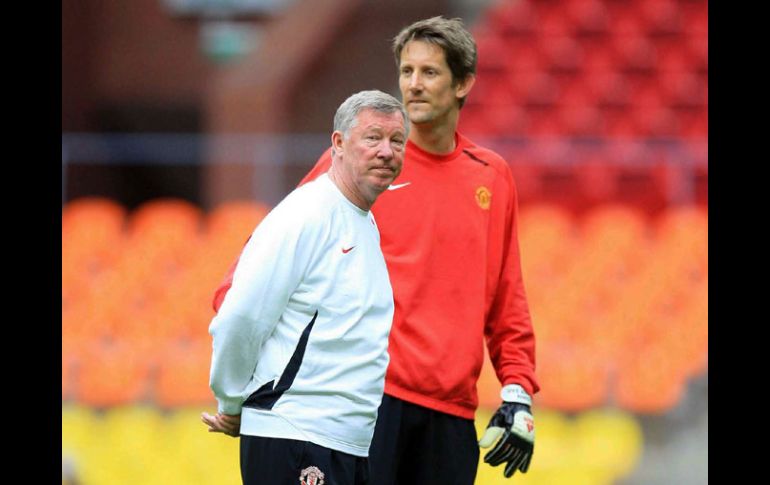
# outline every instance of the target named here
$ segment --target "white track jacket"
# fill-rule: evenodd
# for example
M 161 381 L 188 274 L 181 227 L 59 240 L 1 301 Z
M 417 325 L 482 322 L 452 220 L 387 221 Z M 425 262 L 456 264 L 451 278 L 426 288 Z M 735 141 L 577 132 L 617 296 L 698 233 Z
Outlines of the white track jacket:
M 379 233 L 372 214 L 353 205 L 325 175 L 294 190 L 261 221 L 246 245 L 234 273 L 232 285 L 208 330 L 214 341 L 209 385 L 217 398 L 219 411 L 228 414 L 241 414 L 241 434 L 309 441 L 325 447 L 358 456 L 367 456 L 384 387 L 384 377 L 389 359 L 387 348 L 394 308 L 392 291 L 380 246 Z

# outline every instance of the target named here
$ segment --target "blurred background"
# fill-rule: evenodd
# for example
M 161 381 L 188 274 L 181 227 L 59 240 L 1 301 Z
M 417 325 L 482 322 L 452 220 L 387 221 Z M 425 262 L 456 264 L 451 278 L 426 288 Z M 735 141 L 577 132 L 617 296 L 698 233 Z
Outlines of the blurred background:
M 329 144 L 334 110 L 351 93 L 376 87 L 400 98 L 390 40 L 405 25 L 430 15 L 461 16 L 478 41 L 478 81 L 461 113 L 460 131 L 508 159 L 519 189 L 521 261 L 537 337 L 538 373 L 543 389 L 535 398 L 536 450 L 530 472 L 505 481 L 501 469 L 480 465 L 477 484 L 705 484 L 708 480 L 708 7 L 703 0 L 135 0 L 62 1 L 62 482 L 70 484 L 239 484 L 238 440 L 206 432 L 199 413 L 217 410 L 208 385 L 212 293 L 255 226 L 272 206 L 293 189 Z M 499 402 L 499 383 L 487 364 L 478 385 L 481 402 L 476 418 L 480 433 Z

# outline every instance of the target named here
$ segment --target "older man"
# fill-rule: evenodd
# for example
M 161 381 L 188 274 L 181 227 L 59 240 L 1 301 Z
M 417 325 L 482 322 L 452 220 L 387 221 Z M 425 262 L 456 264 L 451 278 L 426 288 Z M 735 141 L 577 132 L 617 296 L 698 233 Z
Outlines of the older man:
M 233 274 L 232 284 L 209 328 L 213 341 L 210 384 L 219 404 L 215 417 L 204 413 L 201 420 L 213 431 L 241 437 L 241 472 L 243 484 L 304 483 L 366 484 L 369 473 L 367 457 L 382 396 L 388 360 L 387 345 L 394 310 L 393 297 L 376 223 L 370 209 L 377 198 L 400 173 L 409 129 L 405 110 L 399 100 L 379 91 L 362 91 L 345 100 L 335 115 L 330 171 L 293 191 L 264 218 L 247 242 Z

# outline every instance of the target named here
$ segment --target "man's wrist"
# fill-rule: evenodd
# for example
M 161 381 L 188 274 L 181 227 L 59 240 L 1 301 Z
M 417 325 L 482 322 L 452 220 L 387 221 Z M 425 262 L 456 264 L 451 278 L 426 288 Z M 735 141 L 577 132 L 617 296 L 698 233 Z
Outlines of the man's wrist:
M 500 396 L 504 402 L 519 403 L 524 404 L 531 407 L 532 403 L 532 398 L 524 389 L 520 384 L 508 384 L 502 388 Z

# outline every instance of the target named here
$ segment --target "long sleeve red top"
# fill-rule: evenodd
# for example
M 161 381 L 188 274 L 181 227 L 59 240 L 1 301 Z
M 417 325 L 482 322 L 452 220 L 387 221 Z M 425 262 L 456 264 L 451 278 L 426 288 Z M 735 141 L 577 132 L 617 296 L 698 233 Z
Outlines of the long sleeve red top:
M 517 232 L 518 207 L 516 187 L 508 164 L 495 152 L 478 146 L 458 133 L 456 149 L 448 155 L 435 155 L 424 151 L 411 142 L 407 143 L 403 171 L 390 188 L 379 196 L 372 209 L 381 233 L 381 243 L 394 293 L 395 311 L 389 342 L 390 362 L 386 376 L 385 393 L 428 408 L 473 420 L 478 403 L 476 384 L 483 364 L 485 340 L 496 375 L 502 384 L 518 383 L 531 395 L 540 390 L 535 375 L 535 339 L 522 277 Z M 330 149 L 326 151 L 300 185 L 327 171 L 331 163 Z M 214 307 L 218 308 L 229 286 L 236 262 L 215 294 Z

